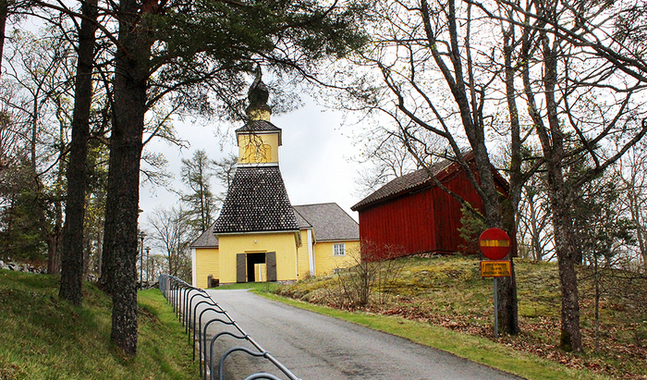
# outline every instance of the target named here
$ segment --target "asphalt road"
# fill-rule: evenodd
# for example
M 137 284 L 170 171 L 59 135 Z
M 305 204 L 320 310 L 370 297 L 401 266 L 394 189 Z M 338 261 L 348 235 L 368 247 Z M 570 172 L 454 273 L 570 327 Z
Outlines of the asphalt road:
M 407 340 L 360 326 L 265 299 L 243 290 L 209 290 L 210 294 L 253 339 L 294 373 L 303 380 L 370 379 L 396 379 L 509 380 L 520 378 L 457 357 L 453 355 L 416 344 Z M 241 355 L 228 360 L 237 363 L 239 368 L 256 364 Z

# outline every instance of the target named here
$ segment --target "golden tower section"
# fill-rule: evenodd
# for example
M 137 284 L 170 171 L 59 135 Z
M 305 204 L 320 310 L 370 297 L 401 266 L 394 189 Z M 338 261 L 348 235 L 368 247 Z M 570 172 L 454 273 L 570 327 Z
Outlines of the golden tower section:
M 253 164 L 274 163 L 278 163 L 278 148 L 280 144 L 280 131 L 263 132 L 256 131 L 244 133 L 240 131 L 237 136 L 239 149 L 238 163 L 242 164 Z
M 260 66 L 257 70 L 256 77 L 248 92 L 249 105 L 246 110 L 248 123 L 236 131 L 239 150 L 238 160 L 238 164 L 278 164 L 278 148 L 281 144 L 281 129 L 276 127 L 270 122 L 271 110 L 267 103 L 269 96 L 269 92 L 267 87 L 261 80 Z

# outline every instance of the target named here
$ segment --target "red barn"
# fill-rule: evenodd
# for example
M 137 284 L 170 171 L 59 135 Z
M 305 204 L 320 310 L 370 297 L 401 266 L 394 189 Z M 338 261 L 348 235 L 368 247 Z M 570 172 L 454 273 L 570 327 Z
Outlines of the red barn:
M 397 247 L 398 255 L 405 255 L 430 252 L 437 253 L 451 253 L 463 250 L 466 243 L 459 235 L 457 229 L 461 227 L 461 204 L 452 196 L 436 185 L 426 169 L 421 169 L 393 180 L 356 204 L 351 209 L 359 212 L 360 240 L 378 247 Z M 431 167 L 431 173 L 447 188 L 460 196 L 481 212 L 483 208 L 483 202 L 469 180 L 468 176 L 458 163 L 449 160 L 445 160 Z M 508 183 L 493 168 L 493 174 L 500 191 L 507 196 Z M 465 154 L 465 159 L 469 162 L 473 161 L 473 152 Z

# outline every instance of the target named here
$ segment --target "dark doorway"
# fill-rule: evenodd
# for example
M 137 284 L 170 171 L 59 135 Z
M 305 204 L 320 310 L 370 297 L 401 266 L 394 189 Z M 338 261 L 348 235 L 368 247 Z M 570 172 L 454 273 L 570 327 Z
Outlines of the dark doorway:
M 257 274 L 255 273 L 254 266 L 255 264 L 266 263 L 265 257 L 265 253 L 247 253 L 247 282 L 256 282 L 256 278 Z

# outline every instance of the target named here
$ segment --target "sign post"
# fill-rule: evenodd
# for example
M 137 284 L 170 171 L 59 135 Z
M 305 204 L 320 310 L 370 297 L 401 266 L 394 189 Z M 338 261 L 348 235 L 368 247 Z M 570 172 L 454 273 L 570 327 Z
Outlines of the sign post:
M 494 300 L 494 339 L 498 340 L 498 308 L 497 277 L 507 277 L 511 276 L 511 265 L 510 261 L 499 261 L 507 256 L 510 250 L 511 244 L 511 239 L 505 231 L 497 228 L 490 228 L 483 232 L 479 238 L 479 246 L 484 256 L 493 261 L 481 261 L 480 267 L 482 277 L 493 277 L 494 281 L 494 290 L 493 294 Z

